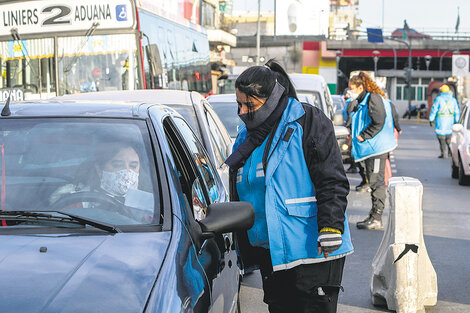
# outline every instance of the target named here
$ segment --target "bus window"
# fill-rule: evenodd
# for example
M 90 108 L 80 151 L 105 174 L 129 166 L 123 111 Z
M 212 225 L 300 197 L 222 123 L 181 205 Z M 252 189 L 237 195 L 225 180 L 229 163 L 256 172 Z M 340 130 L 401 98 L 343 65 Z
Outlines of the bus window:
M 58 50 L 59 58 L 58 67 L 60 87 L 60 95 L 84 92 L 88 92 L 112 90 L 132 90 L 142 88 L 137 69 L 138 65 L 136 51 L 137 50 L 134 36 L 129 34 L 121 34 L 117 35 L 104 35 L 84 37 L 58 37 Z
M 12 87 L 16 96 L 18 91 L 24 96 L 12 100 L 34 100 L 42 98 L 47 98 L 55 95 L 55 74 L 53 52 L 53 41 L 50 37 L 43 39 L 32 39 L 17 41 L 10 41 L 0 42 L 0 68 L 1 72 L 0 91 L 9 91 Z

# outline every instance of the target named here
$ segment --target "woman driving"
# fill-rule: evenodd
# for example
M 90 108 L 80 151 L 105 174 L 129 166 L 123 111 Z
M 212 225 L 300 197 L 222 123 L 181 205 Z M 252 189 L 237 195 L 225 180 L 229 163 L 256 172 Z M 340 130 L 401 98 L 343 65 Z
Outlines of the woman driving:
M 98 145 L 95 151 L 95 156 L 94 160 L 83 163 L 79 168 L 74 182 L 61 187 L 54 192 L 50 198 L 50 202 L 54 203 L 65 195 L 73 193 L 88 191 L 103 192 L 113 197 L 124 198 L 130 189 L 137 189 L 139 180 L 140 159 L 136 150 L 131 144 L 119 142 L 121 143 L 106 143 Z

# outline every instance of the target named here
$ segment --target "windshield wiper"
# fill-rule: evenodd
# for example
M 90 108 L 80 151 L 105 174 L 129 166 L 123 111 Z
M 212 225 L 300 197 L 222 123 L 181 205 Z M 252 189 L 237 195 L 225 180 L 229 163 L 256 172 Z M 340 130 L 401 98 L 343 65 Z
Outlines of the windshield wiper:
M 13 221 L 36 222 L 46 221 L 51 222 L 63 223 L 87 225 L 109 232 L 114 233 L 118 233 L 122 232 L 117 226 L 110 224 L 98 221 L 84 217 L 62 212 L 63 211 L 46 211 L 49 212 L 53 212 L 61 214 L 68 217 L 63 217 L 51 214 L 44 213 L 41 211 L 26 211 L 22 210 L 20 211 L 0 211 L 0 219 L 7 221 L 9 220 Z

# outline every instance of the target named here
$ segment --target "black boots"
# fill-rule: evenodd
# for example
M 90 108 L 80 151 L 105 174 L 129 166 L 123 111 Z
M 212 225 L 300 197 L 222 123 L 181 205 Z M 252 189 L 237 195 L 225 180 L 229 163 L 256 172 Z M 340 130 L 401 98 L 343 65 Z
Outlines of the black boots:
M 371 188 L 369 183 L 366 181 L 361 182 L 357 187 L 356 185 L 356 191 L 359 192 L 371 192 Z
M 356 225 L 358 229 L 380 230 L 384 229 L 383 228 L 383 226 L 382 221 L 380 216 L 378 217 L 374 217 L 374 215 L 368 215 L 370 216 L 363 221 L 357 223 Z

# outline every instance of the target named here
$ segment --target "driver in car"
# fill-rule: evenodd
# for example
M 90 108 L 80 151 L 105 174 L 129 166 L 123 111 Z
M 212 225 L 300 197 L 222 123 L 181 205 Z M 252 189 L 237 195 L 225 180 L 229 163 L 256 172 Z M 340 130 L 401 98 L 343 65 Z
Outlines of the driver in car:
M 116 198 L 122 202 L 128 193 L 130 189 L 137 189 L 139 180 L 140 160 L 139 156 L 135 148 L 128 144 L 124 143 L 106 143 L 98 146 L 95 152 L 95 160 L 91 162 L 86 162 L 80 166 L 75 182 L 61 187 L 54 192 L 50 198 L 51 203 L 54 203 L 64 195 L 79 192 L 89 191 L 102 192 Z

